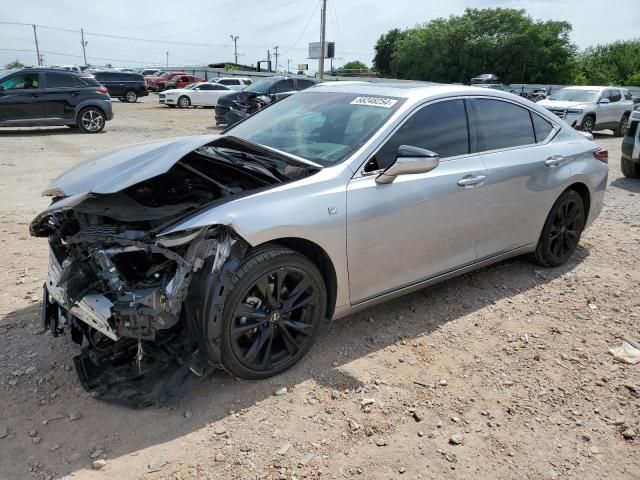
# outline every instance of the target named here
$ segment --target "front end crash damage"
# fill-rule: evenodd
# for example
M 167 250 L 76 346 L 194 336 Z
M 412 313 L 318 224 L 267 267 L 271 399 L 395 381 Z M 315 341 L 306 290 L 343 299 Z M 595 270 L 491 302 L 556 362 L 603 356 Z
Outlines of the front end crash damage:
M 253 151 L 224 143 L 224 150 L 213 142 L 188 153 L 162 174 L 108 193 L 83 192 L 66 195 L 54 186 L 48 191 L 58 193 L 51 206 L 34 219 L 30 228 L 32 236 L 48 237 L 50 248 L 49 270 L 45 285 L 42 317 L 46 328 L 55 336 L 69 329 L 73 340 L 81 346 L 81 353 L 73 359 L 82 386 L 99 398 L 139 407 L 168 401 L 187 383 L 219 366 L 218 340 L 220 325 L 218 318 L 224 304 L 225 284 L 241 262 L 248 245 L 227 226 L 215 225 L 169 234 L 162 233 L 195 212 L 311 174 L 318 169 L 309 166 L 293 165 L 274 157 L 273 164 Z

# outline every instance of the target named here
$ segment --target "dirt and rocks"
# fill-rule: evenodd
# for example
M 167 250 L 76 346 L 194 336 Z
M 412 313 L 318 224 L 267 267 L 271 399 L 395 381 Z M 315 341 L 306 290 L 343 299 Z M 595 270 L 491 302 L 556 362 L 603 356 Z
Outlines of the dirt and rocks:
M 155 95 L 136 105 L 114 102 L 116 117 L 100 135 L 83 135 L 66 128 L 0 131 L 0 477 L 6 479 L 289 479 L 316 478 L 409 479 L 478 478 L 505 479 L 640 479 L 640 367 L 616 363 L 606 351 L 621 344 L 620 336 L 640 337 L 640 182 L 622 178 L 619 167 L 619 140 L 604 132 L 595 139 L 610 152 L 610 176 L 605 209 L 597 222 L 585 232 L 577 255 L 563 268 L 542 269 L 521 258 L 501 263 L 326 325 L 309 355 L 291 371 L 264 382 L 237 381 L 221 373 L 203 380 L 170 407 L 133 410 L 97 401 L 80 388 L 71 360 L 77 349 L 68 336 L 55 338 L 43 333 L 39 320 L 41 288 L 47 265 L 47 244 L 28 235 L 28 221 L 48 203 L 38 194 L 56 174 L 98 150 L 164 137 L 212 132 L 213 110 L 177 110 L 157 106 Z

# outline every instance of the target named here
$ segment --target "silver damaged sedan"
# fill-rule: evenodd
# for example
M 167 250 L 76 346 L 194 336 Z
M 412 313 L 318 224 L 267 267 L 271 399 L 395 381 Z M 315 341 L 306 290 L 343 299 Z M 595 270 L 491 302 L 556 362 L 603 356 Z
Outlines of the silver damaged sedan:
M 574 254 L 584 228 L 594 222 L 602 208 L 608 169 L 606 151 L 543 108 L 506 92 L 462 86 L 384 83 L 342 82 L 317 85 L 267 108 L 220 135 L 200 135 L 129 146 L 95 156 L 54 179 L 44 194 L 52 197 L 51 206 L 36 217 L 30 227 L 32 235 L 49 238 L 50 263 L 44 291 L 43 322 L 54 336 L 67 329 L 81 348 L 74 360 L 83 387 L 101 398 L 141 407 L 171 396 L 187 379 L 220 367 L 240 378 L 261 379 L 291 368 L 310 349 L 321 323 L 506 258 L 526 254 L 546 268 L 563 264 Z

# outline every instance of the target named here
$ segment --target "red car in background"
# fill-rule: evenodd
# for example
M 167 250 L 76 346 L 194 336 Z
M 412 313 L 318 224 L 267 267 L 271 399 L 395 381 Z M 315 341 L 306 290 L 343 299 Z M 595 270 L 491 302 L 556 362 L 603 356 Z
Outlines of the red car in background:
M 194 83 L 198 83 L 205 82 L 206 80 L 196 76 L 184 74 L 175 76 L 165 84 L 165 89 L 176 89 L 183 88 L 190 84 Z
M 168 71 L 156 76 L 146 76 L 144 77 L 147 84 L 147 88 L 150 90 L 157 91 L 165 90 L 167 87 L 167 83 L 175 77 L 179 75 L 188 75 L 184 72 L 178 71 Z

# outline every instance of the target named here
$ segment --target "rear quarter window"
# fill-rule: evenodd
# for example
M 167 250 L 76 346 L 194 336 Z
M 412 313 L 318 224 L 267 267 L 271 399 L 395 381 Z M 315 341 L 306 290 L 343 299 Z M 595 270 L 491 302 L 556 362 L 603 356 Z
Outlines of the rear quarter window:
M 546 140 L 553 130 L 553 125 L 548 121 L 539 115 L 535 113 L 531 112 L 531 116 L 533 123 L 536 142 L 540 143 Z

